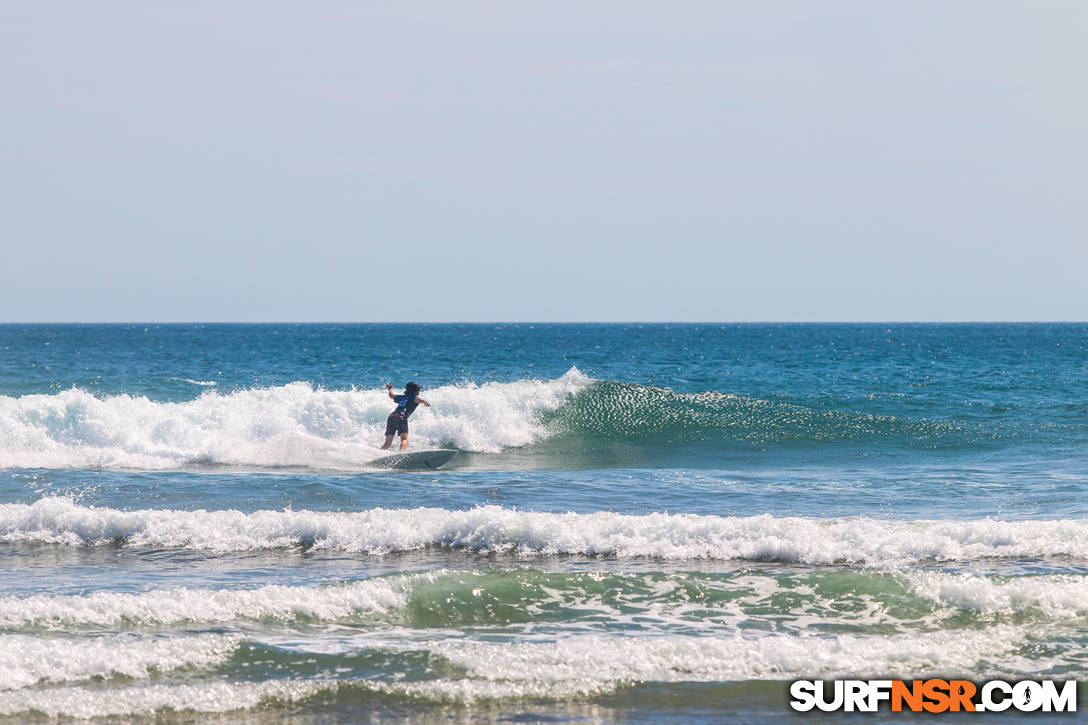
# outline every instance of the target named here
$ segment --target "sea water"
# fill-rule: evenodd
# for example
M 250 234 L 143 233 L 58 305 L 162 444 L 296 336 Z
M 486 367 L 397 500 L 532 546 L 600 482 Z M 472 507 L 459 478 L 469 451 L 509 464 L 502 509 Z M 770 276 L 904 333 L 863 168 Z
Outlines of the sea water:
M 1078 324 L 838 325 L 315 324 L 311 325 L 0 325 L 0 719 L 97 718 L 132 721 L 256 723 L 439 722 L 774 722 L 788 716 L 788 681 L 847 677 L 1088 678 L 1088 326 Z M 391 404 L 382 385 L 418 380 L 429 403 L 411 417 L 411 450 L 440 447 L 461 451 L 447 468 L 422 473 L 374 469 Z

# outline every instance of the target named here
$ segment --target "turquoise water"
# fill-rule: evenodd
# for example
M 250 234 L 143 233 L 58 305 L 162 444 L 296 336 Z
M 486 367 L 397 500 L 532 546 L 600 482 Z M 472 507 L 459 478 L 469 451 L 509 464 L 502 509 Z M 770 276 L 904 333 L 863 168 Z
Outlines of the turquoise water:
M 0 325 L 0 659 L 0 715 L 14 721 L 49 717 L 232 722 L 480 721 L 557 722 L 775 721 L 787 715 L 785 682 L 847 676 L 1086 679 L 1088 633 L 1088 325 L 313 325 Z M 419 380 L 432 406 L 412 416 L 412 448 L 457 448 L 455 462 L 436 472 L 391 472 L 373 468 L 390 403 L 381 386 Z

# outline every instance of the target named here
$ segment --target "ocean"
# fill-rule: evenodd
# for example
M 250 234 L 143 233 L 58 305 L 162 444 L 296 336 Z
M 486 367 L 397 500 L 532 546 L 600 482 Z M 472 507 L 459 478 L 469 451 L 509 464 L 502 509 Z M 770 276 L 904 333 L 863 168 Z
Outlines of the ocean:
M 0 722 L 71 720 L 178 723 L 530 722 L 621 723 L 832 721 L 839 716 L 791 714 L 787 689 L 791 680 L 845 678 L 1088 679 L 1088 324 L 8 324 L 0 326 Z M 382 385 L 419 381 L 428 402 L 411 416 L 411 450 L 446 447 L 461 452 L 446 468 L 395 472 L 374 467 L 391 404 Z M 866 721 L 913 719 L 886 712 Z

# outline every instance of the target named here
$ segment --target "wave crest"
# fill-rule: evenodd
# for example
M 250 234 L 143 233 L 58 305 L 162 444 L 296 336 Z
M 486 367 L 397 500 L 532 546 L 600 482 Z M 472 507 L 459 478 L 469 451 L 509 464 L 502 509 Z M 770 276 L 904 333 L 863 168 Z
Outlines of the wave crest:
M 278 387 L 248 389 L 225 393 L 208 390 L 194 400 L 164 403 L 140 396 L 120 395 L 98 397 L 77 388 L 50 395 L 0 396 L 0 468 L 125 468 L 145 470 L 171 469 L 198 464 L 264 467 L 303 467 L 356 470 L 383 453 L 378 450 L 391 404 L 383 390 L 330 391 L 297 382 Z M 434 408 L 420 408 L 412 417 L 412 433 L 417 445 L 424 447 L 450 446 L 469 451 L 496 451 L 506 447 L 525 445 L 547 434 L 538 419 L 541 412 L 560 407 L 591 381 L 574 368 L 559 379 L 445 386 L 427 392 Z
M 636 515 L 601 512 L 587 514 L 523 512 L 490 505 L 462 511 L 437 508 L 375 509 L 346 513 L 302 511 L 230 511 L 121 510 L 80 506 L 69 499 L 48 497 L 31 504 L 0 504 L 0 540 L 77 545 L 99 545 L 121 542 L 126 545 L 221 551 L 239 551 L 299 547 L 377 555 L 436 547 L 528 557 L 563 555 L 608 556 L 634 558 L 775 561 L 820 564 L 904 565 L 914 562 L 1062 556 L 1088 559 L 1088 522 L 1076 520 L 1008 521 L 991 520 L 891 521 L 862 517 L 832 520 L 766 515 L 735 517 L 659 513 Z

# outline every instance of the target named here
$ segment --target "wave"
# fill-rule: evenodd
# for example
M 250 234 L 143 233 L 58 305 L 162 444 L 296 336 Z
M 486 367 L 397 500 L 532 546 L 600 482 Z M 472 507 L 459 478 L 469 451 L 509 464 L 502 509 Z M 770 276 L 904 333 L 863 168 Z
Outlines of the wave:
M 212 714 L 251 709 L 271 702 L 292 703 L 338 687 L 336 682 L 285 680 L 270 680 L 259 682 L 237 682 L 211 681 L 192 684 L 148 684 L 110 688 L 78 686 L 37 690 L 29 689 L 0 693 L 0 715 L 13 716 L 33 713 L 53 718 L 73 718 L 81 720 L 116 717 L 151 716 L 157 713 L 168 714 L 179 712 Z
M 378 450 L 391 404 L 382 390 L 325 390 L 300 381 L 276 387 L 217 392 L 213 382 L 178 378 L 206 388 L 197 399 L 167 403 L 125 394 L 100 397 L 76 388 L 50 395 L 0 396 L 0 468 L 94 468 L 156 470 L 209 466 L 359 470 L 384 453 Z M 719 392 L 681 393 L 663 388 L 610 381 L 593 381 L 574 368 L 558 379 L 440 386 L 426 393 L 434 408 L 418 408 L 412 419 L 412 433 L 417 447 L 450 447 L 469 452 L 494 453 L 554 440 L 555 446 L 537 449 L 539 455 L 571 457 L 607 443 L 653 447 L 712 440 L 718 447 L 868 441 L 925 449 L 965 446 L 996 439 L 994 431 L 946 421 L 916 420 L 841 410 L 812 408 L 781 401 L 756 399 Z
M 927 671 L 971 673 L 985 657 L 1003 661 L 1002 669 L 1018 659 L 1010 655 L 1026 633 L 1020 628 L 1001 626 L 981 631 L 936 632 L 887 636 L 843 635 L 828 637 L 801 637 L 774 635 L 715 637 L 616 637 L 589 635 L 566 637 L 553 642 L 490 643 L 455 641 L 437 642 L 431 649 L 472 673 L 476 678 L 457 682 L 443 681 L 385 684 L 387 690 L 442 700 L 463 701 L 467 700 L 598 695 L 637 682 L 717 682 L 753 679 L 794 679 L 802 676 L 826 678 L 847 677 L 863 672 L 906 677 Z
M 563 407 L 546 411 L 541 415 L 550 430 L 608 440 L 658 440 L 676 442 L 709 440 L 750 444 L 876 440 L 890 441 L 913 447 L 932 448 L 953 446 L 994 437 L 992 432 L 946 421 L 917 420 L 845 410 L 812 408 L 788 402 L 747 397 L 714 391 L 683 393 L 664 388 L 619 382 L 601 381 L 582 391 Z
M 926 571 L 910 573 L 909 580 L 912 592 L 941 606 L 985 614 L 1014 614 L 1022 617 L 1033 613 L 1050 618 L 1076 618 L 1088 615 L 1088 577 L 1081 575 L 1042 575 L 1012 577 L 955 574 L 944 572 Z
M 159 470 L 198 465 L 359 469 L 385 452 L 378 450 L 391 404 L 384 391 L 362 390 L 334 391 L 315 388 L 307 383 L 293 383 L 278 387 L 247 389 L 224 393 L 208 390 L 194 400 L 164 403 L 140 396 L 120 395 L 100 397 L 76 388 L 50 395 L 0 396 L 0 468 L 117 468 Z M 549 434 L 540 421 L 541 412 L 558 408 L 592 382 L 575 368 L 556 380 L 441 386 L 426 393 L 434 408 L 419 408 L 411 419 L 415 447 L 453 447 L 467 451 L 493 452 L 530 443 Z
M 2 634 L 0 638 L 0 691 L 17 689 L 45 683 L 57 683 L 101 678 L 122 677 L 132 679 L 149 679 L 152 675 L 188 667 L 204 667 L 220 663 L 232 654 L 238 643 L 238 637 L 214 634 L 145 638 L 106 636 L 87 638 L 43 638 L 19 634 Z
M 420 574 L 383 577 L 345 584 L 316 587 L 296 587 L 273 585 L 252 589 L 229 589 L 177 588 L 138 593 L 102 592 L 80 595 L 41 595 L 0 598 L 0 626 L 11 628 L 134 627 L 210 624 L 221 625 L 265 621 L 314 621 L 337 622 L 355 620 L 364 615 L 399 610 L 407 605 L 409 593 L 423 579 L 433 580 L 436 575 Z
M 612 695 L 639 683 L 717 683 L 749 680 L 832 679 L 859 675 L 910 678 L 929 672 L 976 677 L 1011 677 L 1027 663 L 1016 653 L 1027 635 L 1023 628 L 1000 626 L 979 630 L 884 636 L 845 635 L 806 638 L 769 633 L 716 637 L 673 636 L 669 637 L 611 636 L 578 634 L 551 641 L 484 642 L 453 638 L 413 642 L 410 646 L 447 665 L 424 679 L 384 678 L 332 677 L 300 678 L 294 668 L 290 679 L 205 679 L 185 684 L 138 683 L 111 687 L 77 685 L 0 691 L 0 715 L 14 715 L 33 712 L 55 717 L 93 718 L 142 715 L 173 711 L 216 713 L 326 700 L 331 696 L 366 700 L 370 696 L 445 704 L 471 705 L 480 702 L 581 699 Z M 270 656 L 268 647 L 251 645 L 234 650 L 251 650 L 239 664 Z M 205 662 L 194 662 L 196 666 L 212 664 L 220 649 Z M 388 644 L 386 651 L 404 652 L 406 648 Z M 104 671 L 114 674 L 109 664 L 101 663 Z M 326 654 L 320 647 L 308 657 Z
M 67 498 L 45 497 L 31 504 L 0 504 L 0 539 L 78 546 L 112 544 L 225 552 L 299 547 L 377 555 L 439 547 L 489 554 L 499 553 L 526 558 L 561 555 L 575 555 L 674 560 L 744 560 L 822 564 L 901 565 L 927 561 L 948 562 L 986 559 L 1061 556 L 1088 559 L 1088 520 L 1001 521 L 992 519 L 891 521 L 866 517 L 831 519 L 764 515 L 737 517 L 659 513 L 636 515 L 601 512 L 588 514 L 525 512 L 490 505 L 462 511 L 436 508 L 394 509 L 376 508 L 358 512 L 258 511 L 249 514 L 238 511 L 122 510 L 82 506 Z
M 177 588 L 133 593 L 108 592 L 0 598 L 0 715 L 100 718 L 176 712 L 215 713 L 259 709 L 274 712 L 336 703 L 359 711 L 411 703 L 445 705 L 555 701 L 630 702 L 636 708 L 659 703 L 650 684 L 668 684 L 674 697 L 717 697 L 693 686 L 805 678 L 953 676 L 1014 679 L 1046 670 L 1081 676 L 1087 576 L 1055 575 L 1007 577 L 920 571 L 746 569 L 725 573 L 662 573 L 558 572 L 498 567 L 486 570 L 403 573 L 325 585 L 214 590 Z
M 833 569 L 805 573 L 750 570 L 730 573 L 561 573 L 527 569 L 492 568 L 480 571 L 434 571 L 380 576 L 363 580 L 313 586 L 269 585 L 251 589 L 174 588 L 134 593 L 104 591 L 85 594 L 0 597 L 0 626 L 10 630 L 145 629 L 184 626 L 245 627 L 257 624 L 375 624 L 448 630 L 487 625 L 565 628 L 622 627 L 632 633 L 700 632 L 718 635 L 740 631 L 755 616 L 774 617 L 778 632 L 860 631 L 869 628 L 884 634 L 940 629 L 953 620 L 956 627 L 995 625 L 1014 619 L 1018 623 L 1072 621 L 1080 626 L 1088 612 L 1088 575 L 985 576 L 932 571 L 908 572 Z

